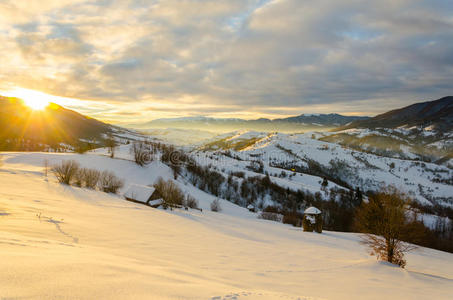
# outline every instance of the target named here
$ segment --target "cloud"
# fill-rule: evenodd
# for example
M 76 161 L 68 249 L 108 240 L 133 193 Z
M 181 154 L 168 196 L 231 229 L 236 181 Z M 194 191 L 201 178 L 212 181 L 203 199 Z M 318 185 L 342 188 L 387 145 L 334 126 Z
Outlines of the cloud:
M 350 0 L 332 1 L 278 0 L 218 1 L 196 0 L 143 1 L 139 0 L 105 1 L 40 1 L 40 6 L 25 6 L 19 1 L 4 1 L 0 6 L 0 53 L 7 61 L 0 71 L 0 90 L 13 86 L 35 89 L 61 96 L 87 99 L 119 105 L 157 107 L 156 115 L 140 114 L 144 119 L 167 113 L 172 116 L 177 108 L 185 109 L 180 114 L 194 115 L 206 113 L 213 115 L 234 114 L 277 115 L 324 111 L 355 113 L 375 113 L 408 104 L 414 101 L 432 99 L 452 93 L 453 65 L 453 4 L 440 0 L 386 0 L 380 1 Z M 129 115 L 121 112 L 117 118 L 125 118 Z

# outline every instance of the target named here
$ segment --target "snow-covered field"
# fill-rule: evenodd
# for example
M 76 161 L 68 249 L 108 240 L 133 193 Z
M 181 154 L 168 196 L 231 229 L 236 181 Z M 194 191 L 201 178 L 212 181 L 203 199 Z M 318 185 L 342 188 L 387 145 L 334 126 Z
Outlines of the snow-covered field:
M 177 182 L 184 190 L 197 198 L 203 211 L 165 211 L 126 201 L 120 196 L 58 184 L 52 175 L 45 177 L 43 171 L 43 161 L 47 159 L 51 165 L 65 159 L 74 159 L 87 167 L 111 170 L 126 180 L 125 190 L 130 183 L 151 184 L 160 176 L 168 179 L 172 175 L 169 168 L 157 161 L 142 169 L 126 159 L 111 159 L 100 154 L 2 153 L 3 162 L 0 168 L 0 299 L 295 299 L 450 299 L 453 294 L 453 254 L 422 248 L 408 254 L 406 270 L 377 261 L 368 255 L 356 234 L 335 232 L 305 233 L 298 228 L 259 219 L 252 213 L 229 202 L 221 200 L 222 212 L 217 213 L 208 211 L 209 204 L 214 198 L 183 182 Z

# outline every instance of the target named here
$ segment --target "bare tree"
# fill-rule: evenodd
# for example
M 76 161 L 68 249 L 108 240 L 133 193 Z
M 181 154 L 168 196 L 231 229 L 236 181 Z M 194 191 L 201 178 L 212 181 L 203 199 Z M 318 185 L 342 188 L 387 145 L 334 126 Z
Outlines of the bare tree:
M 134 156 L 134 159 L 136 163 L 140 166 L 144 166 L 150 163 L 151 161 L 151 151 L 146 143 L 142 141 L 136 141 L 132 146 L 131 150 Z
M 365 233 L 362 237 L 362 243 L 368 246 L 372 255 L 376 255 L 378 259 L 382 259 L 394 264 L 404 267 L 406 263 L 404 256 L 405 252 L 415 249 L 415 245 L 404 242 L 404 240 L 415 240 L 415 236 L 422 233 L 412 230 L 416 227 L 410 225 L 413 223 L 407 216 L 407 209 L 409 201 L 406 195 L 400 192 L 395 187 L 390 187 L 370 197 L 368 203 L 363 202 L 357 211 L 355 223 L 357 229 L 361 232 Z
M 112 134 L 112 133 L 109 132 L 107 135 L 106 144 L 106 148 L 107 146 L 111 158 L 114 158 L 115 154 L 116 146 L 116 142 Z
M 48 175 L 48 171 L 49 163 L 47 159 L 45 159 L 44 162 L 44 172 L 46 178 Z

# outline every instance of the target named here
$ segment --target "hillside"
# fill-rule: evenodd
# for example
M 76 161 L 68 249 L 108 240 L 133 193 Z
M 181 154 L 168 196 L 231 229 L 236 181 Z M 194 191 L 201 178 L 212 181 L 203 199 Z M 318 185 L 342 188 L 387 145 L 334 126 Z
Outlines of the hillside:
M 449 96 L 433 101 L 418 103 L 399 109 L 390 111 L 367 120 L 356 121 L 343 127 L 335 129 L 332 134 L 327 135 L 323 140 L 336 143 L 362 151 L 366 151 L 380 155 L 397 158 L 414 159 L 446 165 L 453 165 L 453 97 Z
M 67 109 L 59 105 L 52 103 L 43 110 L 33 110 L 24 104 L 21 99 L 0 96 L 0 151 L 56 151 L 63 152 L 77 150 L 86 150 L 104 146 L 108 134 L 110 134 L 117 140 L 121 142 L 129 141 L 142 138 L 144 136 L 134 131 L 104 123 L 100 121 L 83 115 L 72 110 Z
M 409 106 L 394 110 L 381 114 L 369 119 L 356 121 L 355 121 L 344 128 L 395 128 L 404 126 L 405 127 L 426 127 L 430 126 L 438 131 L 452 130 L 453 122 L 453 96 L 448 96 L 437 100 L 417 103 Z
M 59 148 L 61 144 L 76 145 L 81 139 L 102 141 L 105 134 L 111 131 L 111 126 L 94 119 L 84 116 L 78 113 L 64 108 L 56 104 L 49 105 L 45 110 L 39 111 L 32 110 L 19 99 L 13 98 L 0 97 L 0 150 L 33 150 L 44 149 L 45 145 L 50 146 L 55 149 Z
M 178 179 L 177 184 L 198 199 L 204 212 L 192 210 L 164 211 L 125 201 L 120 196 L 58 184 L 53 176 L 45 177 L 42 165 L 46 158 L 51 164 L 74 158 L 84 166 L 112 170 L 129 183 L 152 184 L 159 175 L 168 178 L 173 175 L 169 168 L 157 161 L 143 168 L 126 159 L 112 159 L 100 154 L 0 153 L 4 163 L 0 169 L 0 239 L 2 244 L 0 266 L 1 298 L 77 299 L 273 299 L 450 299 L 453 289 L 453 254 L 422 248 L 407 255 L 408 265 L 403 269 L 379 262 L 367 253 L 356 234 L 325 231 L 321 234 L 303 232 L 298 228 L 269 221 L 257 219 L 256 215 L 227 201 L 221 200 L 223 210 L 219 213 L 211 212 L 207 208 L 213 197 Z M 125 156 L 128 151 L 120 151 Z
M 387 157 L 343 147 L 336 143 L 323 141 L 324 137 L 329 137 L 328 133 L 286 134 L 278 133 L 242 132 L 224 136 L 208 143 L 194 151 L 199 162 L 227 174 L 231 172 L 244 171 L 250 172 L 251 166 L 259 160 L 263 163 L 262 170 L 258 174 L 270 173 L 272 179 L 282 177 L 286 181 L 285 186 L 289 186 L 294 189 L 303 188 L 302 182 L 298 182 L 309 174 L 324 177 L 343 186 L 352 188 L 359 187 L 365 191 L 378 191 L 382 185 L 394 185 L 402 189 L 422 204 L 448 206 L 453 208 L 453 186 L 451 182 L 453 171 L 449 167 L 428 163 L 423 163 L 402 157 L 396 158 Z M 285 177 L 280 175 L 282 169 L 286 171 Z M 319 183 L 315 180 L 313 185 L 320 187 Z

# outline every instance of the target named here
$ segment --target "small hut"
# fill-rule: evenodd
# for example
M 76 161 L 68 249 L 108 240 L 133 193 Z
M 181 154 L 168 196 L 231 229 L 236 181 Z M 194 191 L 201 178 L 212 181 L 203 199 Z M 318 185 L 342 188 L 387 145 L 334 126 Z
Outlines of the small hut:
M 154 207 L 157 207 L 162 204 L 163 200 L 158 192 L 154 187 L 135 184 L 131 184 L 127 190 L 124 195 L 125 199 L 130 201 L 147 205 Z
M 318 208 L 311 206 L 304 211 L 303 224 L 303 230 L 306 231 L 311 232 L 315 231 L 319 233 L 323 232 L 322 231 L 322 226 L 323 224 L 321 211 Z
M 255 212 L 255 208 L 254 205 L 250 204 L 247 206 L 247 209 L 251 212 Z

